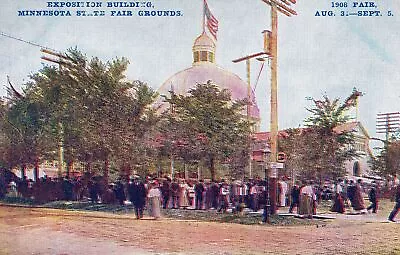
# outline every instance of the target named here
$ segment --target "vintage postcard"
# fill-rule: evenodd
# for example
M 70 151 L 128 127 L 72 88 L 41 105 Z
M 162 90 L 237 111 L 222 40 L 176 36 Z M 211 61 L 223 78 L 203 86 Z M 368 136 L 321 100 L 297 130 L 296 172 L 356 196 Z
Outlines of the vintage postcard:
M 395 0 L 354 1 L 346 0 L 156 0 L 132 1 L 96 0 L 90 1 L 0 0 L 0 254 L 400 254 L 399 225 L 394 223 L 400 206 L 400 189 L 396 188 L 400 166 L 400 93 L 398 87 L 400 79 L 400 3 Z

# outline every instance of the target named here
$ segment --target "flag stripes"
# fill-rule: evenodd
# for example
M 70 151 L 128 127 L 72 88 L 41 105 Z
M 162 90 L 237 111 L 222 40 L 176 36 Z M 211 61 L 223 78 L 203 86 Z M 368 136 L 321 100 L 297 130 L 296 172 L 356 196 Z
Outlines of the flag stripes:
M 218 22 L 218 21 L 211 12 L 206 1 L 207 0 L 204 0 L 204 14 L 207 20 L 206 22 L 208 30 L 209 30 L 213 37 L 217 40 Z

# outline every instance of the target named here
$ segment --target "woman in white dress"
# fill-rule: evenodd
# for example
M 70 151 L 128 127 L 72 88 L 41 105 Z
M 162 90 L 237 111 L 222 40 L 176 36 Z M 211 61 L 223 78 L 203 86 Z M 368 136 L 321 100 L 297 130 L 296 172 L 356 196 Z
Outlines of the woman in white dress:
M 147 195 L 148 201 L 148 205 L 149 215 L 154 218 L 157 219 L 161 217 L 161 193 L 157 183 L 152 183 L 151 185 L 150 183 L 150 188 Z
M 279 202 L 280 202 L 279 206 L 281 207 L 285 207 L 286 205 L 286 195 L 288 187 L 288 186 L 286 182 L 282 180 L 282 181 L 279 182 L 280 190 L 280 192 L 279 197 L 280 195 Z
M 182 180 L 179 185 L 180 186 L 179 193 L 179 206 L 182 208 L 187 209 L 185 208 L 189 207 L 188 192 L 188 186 L 184 179 Z

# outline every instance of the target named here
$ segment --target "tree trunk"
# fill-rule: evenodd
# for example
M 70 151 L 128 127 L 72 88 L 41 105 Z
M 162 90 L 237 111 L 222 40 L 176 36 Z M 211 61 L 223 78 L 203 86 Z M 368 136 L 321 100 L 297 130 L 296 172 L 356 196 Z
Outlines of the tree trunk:
M 37 160 L 35 160 L 33 172 L 34 181 L 37 182 L 39 179 L 39 161 Z
M 109 160 L 107 156 L 104 163 L 104 169 L 103 176 L 106 183 L 108 184 L 109 174 Z
M 210 160 L 209 164 L 210 162 L 209 168 L 212 182 L 213 181 L 215 181 L 215 161 L 213 156 L 212 158 L 211 156 Z

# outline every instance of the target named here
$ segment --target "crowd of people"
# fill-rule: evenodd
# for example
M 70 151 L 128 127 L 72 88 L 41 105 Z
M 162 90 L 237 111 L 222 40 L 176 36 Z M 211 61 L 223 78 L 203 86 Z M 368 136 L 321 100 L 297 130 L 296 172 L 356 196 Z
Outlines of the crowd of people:
M 332 209 L 333 212 L 344 213 L 347 207 L 351 209 L 355 213 L 359 213 L 364 214 L 368 212 L 377 213 L 378 207 L 378 185 L 374 181 L 368 191 L 368 198 L 371 204 L 367 207 L 364 200 L 363 194 L 364 192 L 361 179 L 359 179 L 355 182 L 352 180 L 348 181 L 346 180 L 341 183 L 335 183 L 334 199 L 334 203 Z
M 150 176 L 143 178 L 134 176 L 128 180 L 121 179 L 109 184 L 103 176 L 84 176 L 77 178 L 51 178 L 46 176 L 34 181 L 25 177 L 21 179 L 14 176 L 6 182 L 2 182 L 4 187 L 8 186 L 8 191 L 16 196 L 33 199 L 36 203 L 44 203 L 58 200 L 77 201 L 87 200 L 94 203 L 117 204 L 124 205 L 131 204 L 135 207 L 135 211 L 138 218 L 143 217 L 143 210 L 147 205 L 150 212 L 153 208 L 155 217 L 159 217 L 157 206 L 159 201 L 161 208 L 166 209 L 173 208 L 203 210 L 215 209 L 219 212 L 226 212 L 230 209 L 235 212 L 241 212 L 245 207 L 257 212 L 266 202 L 265 182 L 259 179 L 244 181 L 235 180 L 230 182 L 223 180 L 217 181 L 186 179 L 155 178 Z M 280 192 L 279 203 L 285 204 L 287 199 L 286 192 Z
M 315 185 L 311 182 L 304 182 L 302 186 L 296 185 L 298 184 L 293 185 L 290 196 L 291 196 L 291 202 L 289 210 L 289 213 L 293 213 L 293 209 L 297 207 L 297 213 L 311 217 L 315 214 L 318 204 L 323 200 L 332 200 L 331 212 L 345 213 L 346 208 L 351 211 L 351 213 L 363 214 L 369 212 L 376 213 L 378 209 L 378 196 L 377 185 L 373 181 L 373 185 L 366 190 L 365 191 L 360 178 L 357 182 L 347 180 L 335 182 L 332 186 L 333 190 L 328 192 L 318 185 Z M 366 208 L 363 194 L 368 191 L 368 194 L 370 205 Z
M 124 180 L 120 179 L 113 183 L 109 183 L 101 176 L 84 176 L 77 178 L 56 178 L 42 177 L 35 182 L 25 177 L 21 179 L 11 175 L 0 178 L 0 199 L 8 192 L 17 196 L 34 199 L 38 203 L 44 203 L 57 200 L 73 200 L 77 201 L 86 200 L 94 203 L 117 204 L 123 205 L 132 204 L 137 218 L 141 220 L 145 207 L 153 218 L 161 217 L 161 209 L 183 209 L 206 210 L 213 209 L 223 213 L 229 209 L 235 212 L 241 212 L 246 208 L 253 211 L 259 211 L 267 202 L 267 195 L 264 181 L 260 179 L 249 180 L 245 181 L 235 180 L 229 182 L 224 180 L 216 181 L 192 180 L 148 177 L 142 178 L 135 176 Z M 311 218 L 316 214 L 318 205 L 322 199 L 332 199 L 332 212 L 343 213 L 348 209 L 353 213 L 366 213 L 370 211 L 375 214 L 378 210 L 379 196 L 378 185 L 374 183 L 368 189 L 369 207 L 365 205 L 363 194 L 364 190 L 361 181 L 346 180 L 333 183 L 333 196 L 327 196 L 323 188 L 310 181 L 292 183 L 283 178 L 278 181 L 276 206 L 281 207 L 289 206 L 289 213 L 295 212 L 300 215 Z M 400 187 L 396 197 L 397 204 L 388 218 L 393 221 L 400 208 Z

